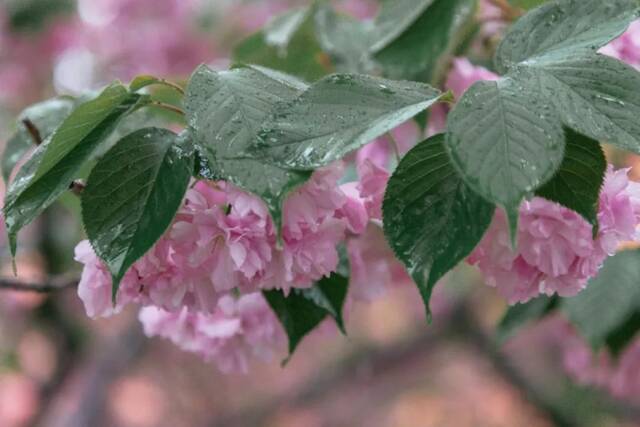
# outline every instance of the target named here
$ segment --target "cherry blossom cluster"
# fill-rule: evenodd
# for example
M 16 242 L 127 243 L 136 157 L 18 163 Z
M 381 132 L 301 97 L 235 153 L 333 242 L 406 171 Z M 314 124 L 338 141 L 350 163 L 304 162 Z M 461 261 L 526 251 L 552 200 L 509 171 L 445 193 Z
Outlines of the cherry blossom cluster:
M 496 212 L 492 225 L 481 242 L 468 259 L 469 263 L 475 265 L 480 269 L 489 285 L 494 286 L 510 303 L 525 302 L 541 294 L 567 296 L 573 296 L 585 288 L 589 279 L 596 276 L 606 257 L 614 254 L 619 244 L 628 241 L 637 241 L 640 237 L 636 228 L 640 221 L 640 184 L 630 181 L 626 169 L 615 170 L 609 165 L 600 195 L 598 215 L 599 227 L 596 238 L 592 238 L 592 226 L 580 215 L 569 209 L 539 197 L 523 202 L 520 208 L 517 241 L 517 249 L 512 249 L 505 215 L 500 209 Z
M 362 175 L 359 183 L 339 184 L 344 167 L 341 163 L 317 170 L 308 182 L 291 193 L 284 204 L 281 244 L 264 201 L 228 183 L 199 181 L 188 190 L 183 205 L 170 228 L 155 246 L 127 272 L 120 285 L 115 306 L 111 299 L 111 275 L 86 240 L 76 247 L 76 260 L 85 264 L 78 292 L 90 317 L 110 316 L 132 303 L 147 307 L 140 316 L 149 334 L 166 336 L 186 349 L 217 361 L 224 370 L 247 367 L 242 346 L 266 348 L 265 341 L 281 344 L 283 333 L 259 292 L 266 289 L 282 289 L 286 294 L 293 288 L 307 288 L 337 269 L 339 261 L 338 246 L 345 242 L 353 270 L 351 298 L 366 300 L 381 292 L 384 285 L 403 273 L 385 243 L 379 225 L 370 224 L 371 219 L 380 219 L 382 196 L 388 174 L 368 161 L 359 168 Z M 263 332 L 256 331 L 256 325 L 266 328 Z

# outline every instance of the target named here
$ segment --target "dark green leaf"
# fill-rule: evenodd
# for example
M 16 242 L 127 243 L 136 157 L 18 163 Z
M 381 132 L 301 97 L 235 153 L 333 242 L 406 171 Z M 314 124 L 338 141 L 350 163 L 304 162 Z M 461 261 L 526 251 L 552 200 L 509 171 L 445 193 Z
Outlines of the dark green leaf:
M 577 56 L 582 56 L 594 53 L 600 48 L 623 33 L 631 21 L 637 17 L 639 5 L 637 0 L 557 0 L 549 2 L 521 18 L 510 30 L 498 48 L 496 59 L 499 70 L 503 73 L 521 63 L 531 64 L 540 63 L 549 63 Z
M 502 344 L 512 337 L 526 325 L 531 322 L 539 320 L 547 314 L 555 309 L 558 304 L 559 300 L 558 296 L 548 297 L 543 295 L 526 303 L 520 303 L 509 307 L 497 326 L 496 332 L 496 336 L 498 343 Z
M 314 84 L 293 102 L 280 104 L 276 107 L 274 115 L 266 123 L 250 153 L 259 159 L 264 159 L 281 167 L 299 170 L 311 170 L 332 162 L 389 131 L 428 108 L 440 99 L 442 93 L 428 85 L 414 82 L 395 81 L 363 75 L 337 74 L 322 79 Z
M 222 72 L 215 72 L 202 65 L 194 74 L 189 83 L 185 100 L 186 113 L 200 156 L 206 162 L 200 172 L 207 177 L 227 180 L 262 197 L 267 204 L 275 221 L 279 224 L 283 198 L 290 190 L 308 179 L 310 174 L 287 171 L 240 155 L 249 145 L 255 137 L 263 122 L 268 118 L 276 103 L 293 99 L 306 88 L 305 84 L 281 73 L 259 67 L 245 67 Z
M 333 273 L 330 277 L 324 278 L 311 288 L 307 290 L 299 289 L 293 289 L 287 297 L 281 290 L 263 291 L 263 293 L 269 304 L 281 322 L 288 336 L 289 342 L 289 359 L 301 340 L 328 316 L 332 316 L 340 328 L 344 331 L 342 316 L 342 310 L 347 293 L 348 281 L 346 277 Z
M 611 333 L 623 326 L 640 308 L 640 250 L 627 250 L 607 259 L 597 277 L 591 280 L 586 289 L 575 297 L 563 299 L 560 307 L 568 316 L 571 322 L 588 342 L 596 349 L 602 347 Z
M 192 152 L 178 144 L 177 135 L 165 129 L 148 128 L 137 131 L 123 138 L 99 161 L 92 171 L 82 194 L 82 218 L 87 235 L 96 253 L 105 263 L 112 274 L 114 295 L 122 278 L 131 265 L 146 253 L 169 227 L 181 203 L 189 182 L 193 166 Z
M 632 342 L 637 338 L 640 330 L 640 309 L 638 309 L 620 326 L 608 334 L 606 338 L 606 347 L 614 357 L 619 356 L 622 352 Z
M 324 76 L 329 71 L 328 64 L 323 63 L 323 53 L 316 36 L 314 20 L 315 7 L 292 9 L 277 17 L 261 31 L 250 36 L 239 44 L 233 51 L 233 60 L 242 63 L 259 65 L 282 71 L 312 81 Z
M 33 155 L 20 170 L 11 184 L 5 197 L 4 213 L 11 251 L 15 254 L 17 233 L 63 193 L 85 164 L 113 130 L 121 118 L 138 106 L 141 99 L 139 95 L 129 93 L 121 84 L 115 83 L 105 89 L 97 98 L 79 105 L 44 143 L 40 145 Z
M 555 202 L 575 211 L 584 217 L 593 227 L 595 236 L 598 228 L 598 222 L 597 215 L 600 189 L 603 183 L 607 165 L 606 159 L 599 142 L 579 134 L 569 129 L 565 129 L 566 138 L 564 158 L 560 167 L 552 179 L 536 191 L 536 195 Z
M 553 116 L 548 114 L 548 103 L 532 93 L 522 96 L 522 86 L 510 78 L 504 78 L 497 82 L 480 82 L 475 84 L 464 94 L 448 117 L 446 145 L 454 164 L 469 185 L 482 196 L 505 207 L 510 218 L 510 225 L 514 231 L 518 207 L 523 197 L 550 179 L 562 162 L 564 147 L 564 133 L 561 123 Z
M 75 0 L 6 0 L 2 3 L 4 19 L 6 15 L 11 30 L 18 32 L 34 32 L 41 31 L 52 20 L 59 19 L 61 15 L 70 15 L 74 13 L 75 9 Z
M 477 4 L 477 0 L 442 0 L 428 1 L 422 0 L 421 5 L 430 3 L 414 22 L 382 49 L 376 49 L 374 57 L 381 66 L 385 75 L 392 78 L 415 79 L 437 83 L 435 77 L 444 73 L 437 71 L 444 68 L 453 53 L 464 40 L 468 32 L 472 31 Z M 414 16 L 415 9 L 405 9 L 404 14 L 410 17 Z M 392 3 L 403 3 L 395 1 Z
M 377 52 L 381 50 L 390 44 L 398 38 L 414 24 L 418 20 L 435 0 L 384 0 L 380 12 L 376 18 L 375 23 L 375 42 L 372 47 L 372 51 Z
M 18 162 L 35 143 L 30 133 L 21 121 L 27 119 L 33 123 L 39 132 L 41 138 L 44 140 L 49 137 L 68 115 L 74 107 L 74 100 L 67 98 L 56 98 L 33 105 L 27 108 L 19 115 L 18 122 L 18 129 L 12 137 L 8 141 L 2 157 L 2 176 L 7 183 L 11 173 Z
M 437 135 L 418 144 L 403 158 L 388 183 L 383 205 L 385 235 L 396 255 L 405 265 L 418 286 L 428 312 L 431 293 L 436 282 L 468 255 L 480 241 L 493 219 L 494 206 L 472 192 L 457 174 L 445 151 L 443 135 Z

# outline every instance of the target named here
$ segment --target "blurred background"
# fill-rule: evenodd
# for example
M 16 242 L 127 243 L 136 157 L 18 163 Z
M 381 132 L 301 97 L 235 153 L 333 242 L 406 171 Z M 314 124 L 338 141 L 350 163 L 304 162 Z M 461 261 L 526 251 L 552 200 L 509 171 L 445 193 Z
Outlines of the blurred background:
M 0 426 L 113 426 L 136 427 L 169 426 L 271 426 L 278 427 L 363 426 L 426 427 L 435 426 L 511 427 L 516 426 L 640 426 L 640 409 L 631 402 L 618 401 L 603 392 L 574 382 L 564 370 L 567 349 L 559 330 L 566 326 L 556 315 L 527 328 L 501 346 L 493 333 L 507 306 L 470 267 L 462 266 L 443 281 L 435 294 L 433 323 L 427 327 L 418 293 L 412 286 L 392 286 L 384 299 L 354 307 L 347 321 L 348 337 L 340 337 L 329 324 L 307 338 L 284 369 L 279 360 L 253 365 L 248 375 L 223 375 L 213 366 L 163 340 L 144 338 L 134 308 L 108 320 L 88 320 L 72 285 L 80 270 L 73 260 L 73 247 L 82 237 L 76 199 L 70 194 L 22 233 L 17 263 L 22 281 L 52 284 L 59 289 L 42 293 L 0 289 Z M 78 95 L 117 79 L 127 82 L 137 74 L 155 74 L 181 83 L 200 62 L 226 68 L 234 45 L 290 6 L 309 3 L 298 0 L 0 0 L 0 140 L 4 145 L 17 126 L 15 118 L 26 106 L 59 94 Z M 376 0 L 347 0 L 334 2 L 337 8 L 362 20 L 373 17 L 379 7 Z M 12 277 L 10 257 L 3 234 L 0 262 L 2 277 Z M 500 28 L 501 21 L 484 17 L 487 23 Z M 635 163 L 634 159 L 624 157 L 618 163 Z M 488 52 L 493 41 L 484 40 Z

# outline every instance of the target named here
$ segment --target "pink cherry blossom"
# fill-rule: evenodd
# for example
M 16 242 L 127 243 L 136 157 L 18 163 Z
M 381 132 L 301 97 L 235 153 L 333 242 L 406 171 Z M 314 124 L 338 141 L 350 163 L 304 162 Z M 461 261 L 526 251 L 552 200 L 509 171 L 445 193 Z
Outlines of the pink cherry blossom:
M 387 183 L 390 177 L 390 173 L 386 169 L 382 168 L 367 160 L 358 165 L 358 173 L 360 177 L 360 182 L 359 186 L 360 196 L 363 200 L 368 214 L 371 219 L 382 220 L 382 204 Z
M 488 284 L 495 287 L 512 304 L 526 301 L 540 294 L 568 296 L 575 295 L 587 285 L 588 280 L 596 275 L 606 257 L 613 254 L 622 241 L 638 240 L 637 226 L 640 221 L 640 185 L 629 181 L 626 170 L 615 171 L 609 166 L 601 192 L 598 216 L 601 226 L 596 239 L 592 239 L 592 227 L 585 219 L 573 211 L 552 202 L 537 197 L 522 203 L 520 210 L 517 251 L 513 251 L 510 244 L 505 215 L 498 209 L 491 225 L 484 238 L 468 259 L 469 263 L 478 266 Z
M 139 316 L 147 336 L 160 336 L 168 339 L 184 350 L 198 354 L 206 360 L 215 362 L 221 371 L 247 373 L 249 366 L 249 361 L 253 357 L 266 361 L 271 360 L 274 354 L 282 349 L 286 339 L 284 333 L 276 317 L 260 293 L 252 293 L 235 298 L 229 295 L 220 298 L 216 310 L 210 314 L 188 312 L 187 308 L 174 312 L 168 312 L 153 306 L 142 308 Z
M 601 53 L 618 59 L 640 70 L 640 21 L 634 21 L 625 33 L 600 50 Z

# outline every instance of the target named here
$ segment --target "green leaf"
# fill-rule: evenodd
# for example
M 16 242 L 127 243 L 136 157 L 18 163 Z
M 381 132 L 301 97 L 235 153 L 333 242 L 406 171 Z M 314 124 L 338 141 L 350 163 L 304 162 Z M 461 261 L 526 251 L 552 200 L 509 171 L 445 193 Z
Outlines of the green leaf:
M 598 224 L 597 214 L 598 210 L 600 189 L 603 183 L 607 165 L 606 159 L 598 141 L 581 135 L 570 129 L 565 129 L 566 134 L 564 159 L 558 170 L 551 180 L 537 190 L 536 195 L 560 204 L 580 214 L 593 226 L 594 234 L 597 234 Z
M 249 152 L 258 159 L 263 159 L 281 167 L 299 170 L 311 170 L 333 162 L 389 131 L 428 108 L 440 99 L 442 93 L 428 85 L 414 82 L 394 81 L 370 76 L 350 74 L 336 74 L 319 80 L 292 102 L 279 104 L 270 120 L 266 123 Z
M 113 277 L 113 292 L 115 297 L 120 281 L 130 266 L 147 252 L 169 227 L 181 203 L 189 182 L 193 166 L 192 150 L 179 145 L 177 135 L 168 130 L 156 128 L 145 128 L 137 131 L 123 138 L 101 158 L 90 174 L 86 187 L 82 194 L 82 217 L 86 233 L 97 255 L 105 262 Z
M 289 359 L 302 339 L 317 326 L 329 315 L 333 318 L 344 333 L 344 328 L 342 316 L 342 311 L 348 288 L 348 279 L 334 272 L 330 277 L 324 278 L 310 289 L 292 289 L 287 297 L 281 290 L 272 290 L 263 292 L 267 301 L 279 319 L 288 336 L 289 344 L 289 356 L 285 361 Z
M 517 215 L 517 209 L 522 199 L 551 178 L 562 162 L 564 147 L 564 133 L 561 123 L 548 113 L 548 103 L 532 93 L 527 93 L 528 97 L 522 96 L 522 87 L 509 77 L 496 82 L 477 82 L 464 94 L 448 117 L 446 145 L 454 164 L 471 188 L 487 199 L 505 207 L 510 217 L 510 223 L 513 229 Z
M 15 254 L 17 233 L 63 193 L 85 164 L 113 130 L 121 118 L 136 108 L 142 99 L 139 95 L 130 93 L 118 82 L 108 87 L 96 98 L 78 106 L 46 141 L 38 147 L 31 158 L 24 164 L 11 184 L 5 197 L 4 214 L 12 254 Z
M 607 259 L 597 277 L 591 280 L 586 289 L 575 297 L 563 299 L 560 307 L 565 312 L 572 323 L 593 348 L 597 349 L 605 345 L 609 335 L 624 325 L 640 308 L 640 250 L 628 250 L 621 252 Z
M 523 62 L 529 65 L 544 62 L 548 63 L 573 57 L 592 54 L 624 32 L 629 24 L 638 16 L 639 4 L 637 0 L 554 0 L 527 14 L 514 24 L 500 45 L 496 57 L 496 62 L 499 70 L 503 73 Z
M 236 62 L 259 65 L 282 71 L 312 81 L 324 76 L 329 70 L 327 64 L 322 64 L 323 53 L 317 39 L 314 21 L 314 16 L 316 8 L 312 7 L 293 9 L 275 18 L 261 31 L 250 36 L 244 40 L 234 49 L 232 58 Z
M 420 2 L 420 6 L 428 5 L 413 23 L 396 36 L 393 41 L 385 44 L 384 48 L 380 49 L 378 43 L 374 48 L 374 57 L 381 66 L 385 75 L 394 78 L 413 79 L 437 83 L 438 75 L 445 73 L 438 71 L 448 64 L 450 57 L 472 29 L 477 5 L 477 0 L 442 0 L 428 1 L 424 0 Z M 416 10 L 423 10 L 419 7 L 413 9 L 397 10 L 404 13 L 405 17 L 396 16 L 402 22 L 407 21 L 407 17 L 413 17 Z M 403 2 L 393 1 L 394 4 Z M 402 24 L 396 28 L 403 28 Z M 417 1 L 408 1 L 413 4 Z
M 527 10 L 532 9 L 541 5 L 548 1 L 549 0 L 509 0 L 509 3 L 514 6 L 517 7 Z
M 443 135 L 437 135 L 420 143 L 406 154 L 389 180 L 383 204 L 384 232 L 397 257 L 402 261 L 417 284 L 428 312 L 432 290 L 438 280 L 470 254 L 482 238 L 493 218 L 494 206 L 476 195 L 457 174 L 445 151 Z
M 340 72 L 363 73 L 371 73 L 374 67 L 369 54 L 369 50 L 372 39 L 372 31 L 371 24 L 366 21 L 359 21 L 349 16 L 336 13 L 328 4 L 319 7 L 315 16 L 316 30 L 319 42 L 322 48 L 331 58 L 336 70 Z
M 18 122 L 26 119 L 30 120 L 38 130 L 41 138 L 44 140 L 49 137 L 68 115 L 74 107 L 74 101 L 69 98 L 56 98 L 38 103 L 27 108 L 19 115 Z M 17 131 L 9 139 L 3 153 L 1 163 L 3 180 L 7 183 L 12 172 L 17 163 L 27 152 L 30 148 L 34 147 L 34 142 L 31 135 L 23 124 L 19 122 Z
M 543 64 L 529 67 L 530 77 L 527 83 L 530 91 L 537 91 L 553 105 L 555 113 L 569 126 L 577 131 L 594 139 L 605 140 L 621 148 L 640 153 L 640 90 L 640 73 L 631 67 L 615 59 L 599 55 L 590 56 Z
M 291 189 L 307 180 L 311 173 L 289 171 L 252 159 L 240 156 L 249 146 L 263 123 L 270 115 L 276 103 L 294 99 L 306 87 L 304 83 L 278 72 L 260 67 L 245 67 L 216 73 L 203 65 L 192 76 L 187 89 L 185 105 L 188 122 L 200 157 L 207 162 L 200 172 L 207 176 L 227 180 L 263 198 L 269 207 L 275 222 L 279 225 L 283 199 Z
M 558 296 L 550 297 L 544 295 L 525 303 L 520 303 L 509 307 L 497 326 L 496 333 L 496 337 L 499 344 L 503 344 L 510 338 L 516 335 L 523 327 L 529 323 L 540 319 L 555 309 L 559 302 Z

